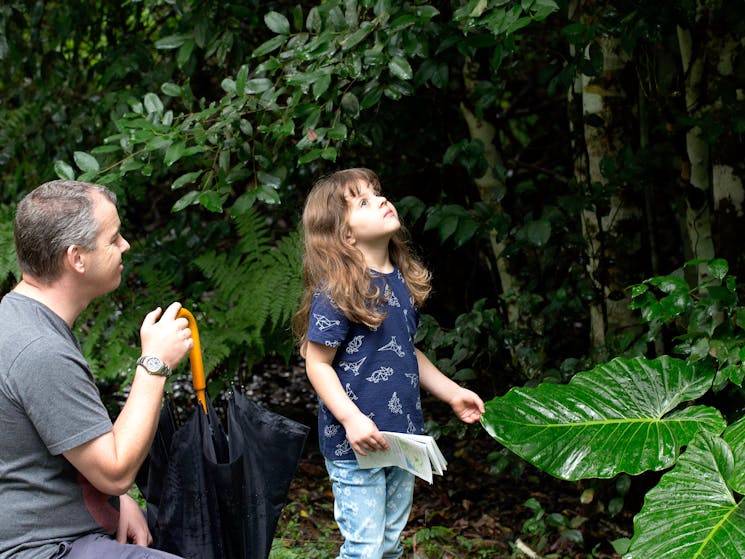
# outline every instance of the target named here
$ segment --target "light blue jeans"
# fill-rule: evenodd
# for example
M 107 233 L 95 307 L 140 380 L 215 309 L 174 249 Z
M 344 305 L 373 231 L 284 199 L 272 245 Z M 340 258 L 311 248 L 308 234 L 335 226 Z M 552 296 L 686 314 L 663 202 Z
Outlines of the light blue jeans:
M 356 461 L 336 461 L 326 460 L 326 466 L 331 482 L 335 500 L 334 507 L 334 515 L 344 540 L 337 559 L 399 559 L 402 555 L 401 534 L 406 525 L 413 503 L 414 475 L 397 467 L 360 469 Z

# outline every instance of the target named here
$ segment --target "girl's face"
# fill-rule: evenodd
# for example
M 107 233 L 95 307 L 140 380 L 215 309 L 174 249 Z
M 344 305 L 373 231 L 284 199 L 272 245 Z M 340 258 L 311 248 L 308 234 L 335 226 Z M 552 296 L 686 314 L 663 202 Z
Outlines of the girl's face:
M 347 214 L 346 219 L 350 234 L 351 240 L 359 249 L 368 246 L 373 247 L 381 244 L 386 246 L 391 237 L 400 229 L 400 223 L 396 209 L 385 197 L 377 193 L 366 183 L 360 182 L 355 189 L 351 189 L 346 196 L 347 204 Z

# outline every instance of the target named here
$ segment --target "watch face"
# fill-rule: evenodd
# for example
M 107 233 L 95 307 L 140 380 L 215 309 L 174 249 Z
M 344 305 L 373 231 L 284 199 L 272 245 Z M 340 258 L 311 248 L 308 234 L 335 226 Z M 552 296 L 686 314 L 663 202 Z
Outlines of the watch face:
M 146 369 L 151 372 L 155 372 L 160 370 L 163 366 L 162 361 L 157 357 L 148 357 L 143 363 Z

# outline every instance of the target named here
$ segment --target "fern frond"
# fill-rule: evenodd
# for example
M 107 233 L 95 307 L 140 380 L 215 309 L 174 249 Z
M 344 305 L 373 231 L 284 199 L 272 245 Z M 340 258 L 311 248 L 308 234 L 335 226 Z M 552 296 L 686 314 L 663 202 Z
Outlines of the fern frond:
M 4 283 L 9 276 L 13 275 L 16 279 L 20 279 L 20 273 L 18 269 L 14 242 L 13 229 L 13 221 L 14 209 L 7 205 L 0 205 L 0 283 Z
M 302 280 L 301 276 L 302 256 L 302 235 L 296 230 L 282 239 L 279 244 L 262 259 L 260 266 L 263 270 L 264 284 L 267 288 L 265 300 L 268 306 L 266 313 L 273 329 L 284 325 L 288 325 L 292 316 L 299 306 L 302 293 Z
M 236 249 L 241 254 L 247 256 L 249 260 L 257 259 L 271 247 L 271 239 L 267 225 L 264 217 L 260 215 L 255 208 L 251 208 L 243 213 L 232 214 L 233 221 L 235 225 L 239 238 Z

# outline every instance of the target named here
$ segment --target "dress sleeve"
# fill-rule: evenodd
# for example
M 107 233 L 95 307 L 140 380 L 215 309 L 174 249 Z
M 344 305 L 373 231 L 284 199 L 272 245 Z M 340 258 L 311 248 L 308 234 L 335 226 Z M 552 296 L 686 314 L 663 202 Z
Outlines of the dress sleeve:
M 342 344 L 346 337 L 349 329 L 349 321 L 336 305 L 327 293 L 316 293 L 311 304 L 307 340 L 334 348 L 338 348 Z

